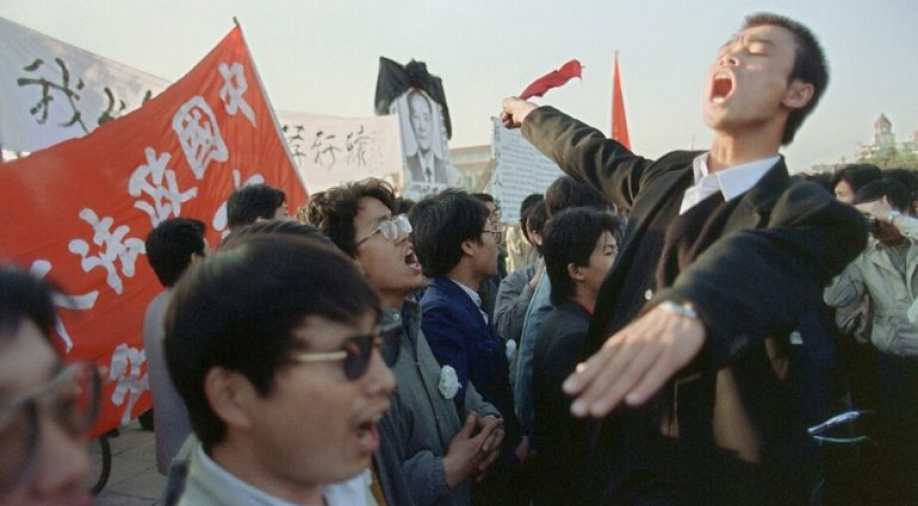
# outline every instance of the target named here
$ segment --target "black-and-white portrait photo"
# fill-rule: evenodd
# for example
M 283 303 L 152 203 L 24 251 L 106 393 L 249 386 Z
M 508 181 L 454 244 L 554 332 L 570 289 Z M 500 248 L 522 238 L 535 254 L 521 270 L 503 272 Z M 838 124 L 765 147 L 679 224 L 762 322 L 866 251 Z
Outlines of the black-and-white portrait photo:
M 393 108 L 399 117 L 402 135 L 402 141 L 406 170 L 406 183 L 428 183 L 445 186 L 449 184 L 449 174 L 448 151 L 440 106 L 433 101 L 422 90 L 412 89 L 393 102 Z

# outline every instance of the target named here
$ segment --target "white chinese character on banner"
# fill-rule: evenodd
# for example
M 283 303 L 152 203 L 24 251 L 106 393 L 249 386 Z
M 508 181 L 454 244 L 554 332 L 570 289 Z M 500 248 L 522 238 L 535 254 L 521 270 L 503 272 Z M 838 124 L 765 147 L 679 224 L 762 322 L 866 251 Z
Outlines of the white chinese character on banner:
M 145 351 L 131 347 L 124 342 L 115 348 L 111 361 L 109 379 L 115 382 L 116 386 L 111 398 L 114 405 L 121 406 L 127 401 L 127 405 L 121 420 L 122 425 L 129 423 L 134 405 L 144 391 L 149 389 L 148 374 L 141 374 L 143 364 L 146 360 Z
M 221 233 L 221 237 L 225 237 L 230 233 L 227 228 L 228 216 L 227 209 L 228 201 L 224 201 L 217 211 L 212 221 L 212 226 L 216 231 Z M 254 184 L 261 184 L 265 181 L 262 175 L 256 173 L 248 179 L 241 186 L 246 186 Z M 233 175 L 234 189 L 238 189 L 240 186 L 241 175 L 239 170 L 233 169 Z
M 96 289 L 88 293 L 80 295 L 68 295 L 59 293 L 55 291 L 52 295 L 53 304 L 57 307 L 72 310 L 82 310 L 84 311 L 92 309 L 99 293 Z M 38 259 L 33 262 L 30 268 L 30 273 L 39 278 L 43 278 L 52 270 L 52 265 L 50 261 L 43 259 Z M 73 347 L 73 342 L 61 318 L 58 318 L 55 323 L 55 329 L 57 334 L 65 342 L 65 353 L 69 353 Z
M 135 238 L 125 238 L 130 230 L 128 226 L 122 225 L 111 231 L 113 220 L 110 216 L 100 220 L 93 210 L 86 208 L 79 212 L 79 217 L 93 227 L 93 243 L 100 248 L 99 254 L 94 256 L 89 255 L 90 245 L 82 239 L 75 239 L 70 241 L 68 250 L 82 257 L 81 266 L 85 273 L 97 267 L 103 267 L 107 272 L 106 283 L 119 295 L 123 293 L 123 284 L 115 265 L 116 260 L 121 264 L 121 274 L 127 277 L 133 277 L 135 270 L 135 263 L 138 255 L 145 253 L 145 246 L 142 240 Z
M 224 79 L 224 84 L 219 93 L 220 98 L 224 103 L 227 114 L 235 116 L 238 110 L 241 110 L 243 114 L 253 126 L 257 126 L 254 112 L 243 96 L 248 87 L 245 77 L 244 68 L 240 63 L 236 62 L 231 65 L 222 62 L 217 68 Z
M 229 152 L 220 132 L 213 112 L 205 100 L 200 96 L 195 96 L 182 105 L 173 117 L 172 126 L 178 137 L 187 161 L 197 180 L 203 179 L 208 166 L 211 161 L 226 161 L 229 157 Z
M 130 177 L 128 188 L 130 196 L 138 197 L 145 194 L 152 199 L 152 203 L 144 200 L 135 201 L 135 207 L 149 214 L 153 228 L 171 216 L 179 217 L 181 210 L 181 204 L 188 201 L 197 196 L 197 187 L 181 192 L 178 188 L 176 176 L 174 171 L 166 167 L 172 156 L 166 152 L 158 156 L 153 148 L 147 147 L 145 151 L 147 162 L 137 167 Z

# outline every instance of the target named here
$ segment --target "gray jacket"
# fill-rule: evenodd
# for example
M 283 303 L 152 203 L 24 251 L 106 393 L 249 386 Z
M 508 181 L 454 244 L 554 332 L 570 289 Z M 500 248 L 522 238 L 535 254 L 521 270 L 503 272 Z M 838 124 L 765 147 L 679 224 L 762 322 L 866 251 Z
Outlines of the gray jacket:
M 383 316 L 383 326 L 404 319 L 401 352 L 393 370 L 398 385 L 393 401 L 393 407 L 380 421 L 381 446 L 378 457 L 380 480 L 389 503 L 394 506 L 467 506 L 471 504 L 470 487 L 467 482 L 452 489 L 447 486 L 443 461 L 452 438 L 461 430 L 463 422 L 453 400 L 447 399 L 439 392 L 440 368 L 420 328 L 421 318 L 419 305 L 413 302 L 406 302 L 403 313 L 387 309 Z M 497 410 L 483 400 L 470 383 L 465 395 L 465 407 L 467 411 L 487 415 L 501 416 Z M 399 482 L 406 483 L 411 497 L 393 497 L 393 491 L 397 491 Z M 391 462 L 400 462 L 401 466 L 394 466 Z
M 873 312 L 871 342 L 881 351 L 903 356 L 918 356 L 918 307 L 912 309 L 918 295 L 918 219 L 900 215 L 893 222 L 910 243 L 906 256 L 905 275 L 898 270 L 889 255 L 888 248 L 872 239 L 867 247 L 832 283 L 824 292 L 825 301 L 829 306 L 843 307 L 859 302 L 865 293 L 870 296 Z M 909 309 L 913 314 L 909 319 Z
M 496 299 L 494 311 L 494 321 L 497 334 L 505 340 L 511 339 L 519 343 L 521 337 L 525 316 L 534 290 L 529 286 L 529 282 L 535 274 L 540 262 L 535 262 L 511 273 L 501 281 Z

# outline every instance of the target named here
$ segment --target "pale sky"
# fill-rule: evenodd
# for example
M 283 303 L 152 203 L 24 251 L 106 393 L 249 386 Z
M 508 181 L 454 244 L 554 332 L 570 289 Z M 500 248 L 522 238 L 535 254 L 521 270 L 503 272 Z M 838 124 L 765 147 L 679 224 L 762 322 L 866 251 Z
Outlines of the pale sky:
M 502 97 L 517 94 L 531 80 L 575 57 L 585 65 L 583 81 L 574 81 L 540 99 L 604 131 L 609 132 L 612 52 L 619 51 L 632 148 L 643 156 L 656 157 L 674 148 L 705 148 L 711 139 L 700 115 L 704 73 L 720 45 L 738 28 L 745 14 L 765 10 L 787 15 L 807 24 L 820 37 L 831 63 L 831 82 L 822 102 L 785 153 L 792 171 L 853 156 L 857 144 L 871 141 L 873 122 L 882 111 L 891 119 L 898 139 L 910 138 L 918 128 L 918 7 L 914 0 L 680 1 L 644 0 L 549 1 L 415 0 L 364 1 L 194 0 L 100 1 L 0 0 L 0 15 L 71 44 L 173 81 L 184 75 L 232 28 L 232 16 L 238 17 L 273 104 L 277 109 L 344 116 L 372 116 L 379 55 L 405 63 L 412 58 L 426 62 L 431 73 L 441 76 L 454 123 L 450 148 L 490 143 L 490 116 L 497 115 Z

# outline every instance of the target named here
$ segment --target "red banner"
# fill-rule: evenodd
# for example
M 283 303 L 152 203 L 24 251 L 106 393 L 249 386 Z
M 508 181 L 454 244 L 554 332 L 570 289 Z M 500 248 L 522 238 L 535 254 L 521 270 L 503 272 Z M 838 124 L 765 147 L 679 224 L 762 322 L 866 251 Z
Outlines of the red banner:
M 240 28 L 235 28 L 189 73 L 135 112 L 104 124 L 84 138 L 67 141 L 17 161 L 0 165 L 1 232 L 0 257 L 55 281 L 63 293 L 55 299 L 61 319 L 56 340 L 69 359 L 87 359 L 102 365 L 108 383 L 104 390 L 102 416 L 95 432 L 101 433 L 139 415 L 151 406 L 142 338 L 143 317 L 148 303 L 163 289 L 146 261 L 144 240 L 152 228 L 165 219 L 179 216 L 199 219 L 208 224 L 208 242 L 215 247 L 226 232 L 226 200 L 236 186 L 261 181 L 285 191 L 291 213 L 308 198 L 274 118 Z
M 623 96 L 617 52 L 616 51 L 614 63 L 613 86 L 612 109 L 612 121 L 611 138 L 623 145 L 627 149 L 631 149 Z

